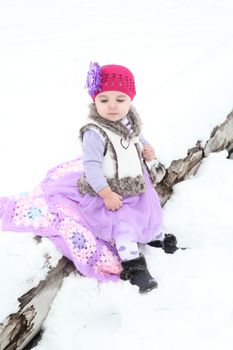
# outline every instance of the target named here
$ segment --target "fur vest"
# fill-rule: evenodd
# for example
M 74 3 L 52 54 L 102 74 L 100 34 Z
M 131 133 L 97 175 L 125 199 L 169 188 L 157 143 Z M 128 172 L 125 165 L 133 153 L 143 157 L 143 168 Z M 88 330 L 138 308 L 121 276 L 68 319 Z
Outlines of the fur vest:
M 85 130 L 90 129 L 97 129 L 103 136 L 105 140 L 105 147 L 103 163 L 103 174 L 112 190 L 122 195 L 136 195 L 140 193 L 145 192 L 146 188 L 143 173 L 143 160 L 141 154 L 142 146 L 139 140 L 139 135 L 141 131 L 141 123 L 140 118 L 135 109 L 131 106 L 127 116 L 131 124 L 131 131 L 119 121 L 111 121 L 101 117 L 98 113 L 94 103 L 90 104 L 90 111 L 87 123 L 80 130 L 81 141 Z M 96 196 L 96 193 L 86 180 L 85 173 L 78 181 L 79 190 L 82 194 L 89 193 Z

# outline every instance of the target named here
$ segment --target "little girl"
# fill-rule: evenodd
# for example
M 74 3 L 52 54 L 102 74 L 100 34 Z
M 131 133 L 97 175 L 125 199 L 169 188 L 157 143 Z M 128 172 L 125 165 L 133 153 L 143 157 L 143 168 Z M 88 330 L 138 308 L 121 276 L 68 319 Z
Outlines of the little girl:
M 83 158 L 78 158 L 61 164 L 49 170 L 44 180 L 31 191 L 10 197 L 0 197 L 0 218 L 2 230 L 20 232 L 28 232 L 50 239 L 62 253 L 66 257 L 72 261 L 79 272 L 86 276 L 95 278 L 101 281 L 118 280 L 120 276 L 124 280 L 128 280 L 139 287 L 139 291 L 143 293 L 157 287 L 157 283 L 148 271 L 144 256 L 139 252 L 138 243 L 161 247 L 169 254 L 176 250 L 176 239 L 174 235 L 164 235 L 162 229 L 162 214 L 159 199 L 154 187 L 157 169 L 154 149 L 141 134 L 141 121 L 131 103 L 136 93 L 133 74 L 125 67 L 118 65 L 108 65 L 101 67 L 95 63 L 90 65 L 87 80 L 87 88 L 94 102 L 90 104 L 90 112 L 87 120 L 80 131 L 83 148 Z
M 166 244 L 176 246 L 175 236 L 167 236 L 165 241 L 162 229 L 162 212 L 158 196 L 153 186 L 155 182 L 155 152 L 153 148 L 144 137 L 141 132 L 142 127 L 140 118 L 136 111 L 131 104 L 136 93 L 134 77 L 130 70 L 120 65 L 107 65 L 100 67 L 98 63 L 91 63 L 87 78 L 86 86 L 93 101 L 90 105 L 90 112 L 87 120 L 80 130 L 80 136 L 82 141 L 84 173 L 78 180 L 78 189 L 80 194 L 79 203 L 79 211 L 84 222 L 96 237 L 106 241 L 114 242 L 122 264 L 121 278 L 138 286 L 140 292 L 146 292 L 157 287 L 157 283 L 148 271 L 145 258 L 139 251 L 138 243 L 149 243 L 156 246 L 156 242 L 167 242 Z

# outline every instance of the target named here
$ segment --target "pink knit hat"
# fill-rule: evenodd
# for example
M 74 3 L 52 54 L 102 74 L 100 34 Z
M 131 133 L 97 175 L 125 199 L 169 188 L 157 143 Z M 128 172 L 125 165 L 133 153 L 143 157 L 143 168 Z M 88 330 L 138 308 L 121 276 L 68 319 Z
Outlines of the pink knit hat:
M 134 77 L 131 71 L 127 68 L 123 66 L 111 64 L 112 65 L 105 65 L 101 67 L 98 63 L 94 62 L 93 64 L 91 61 L 87 77 L 86 86 L 90 95 L 94 100 L 97 95 L 102 92 L 109 91 L 118 91 L 127 94 L 132 101 L 136 93 Z

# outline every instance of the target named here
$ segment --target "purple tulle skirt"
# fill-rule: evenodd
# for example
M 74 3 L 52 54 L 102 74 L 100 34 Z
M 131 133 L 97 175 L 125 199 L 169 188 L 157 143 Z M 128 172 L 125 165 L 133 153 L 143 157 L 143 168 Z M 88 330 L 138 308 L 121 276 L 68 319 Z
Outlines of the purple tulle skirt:
M 82 158 L 63 163 L 50 170 L 44 180 L 30 192 L 21 194 L 11 197 L 0 197 L 0 218 L 2 222 L 2 229 L 6 231 L 27 232 L 32 232 L 36 235 L 49 238 L 64 255 L 71 260 L 79 271 L 86 276 L 93 277 L 102 281 L 118 279 L 121 269 L 121 263 L 113 241 L 117 236 L 123 234 L 125 238 L 141 243 L 146 243 L 158 237 L 162 230 L 162 212 L 158 196 L 150 181 L 149 174 L 145 170 L 145 178 L 147 189 L 145 193 L 135 196 L 129 196 L 123 197 L 123 205 L 118 211 L 110 211 L 105 208 L 103 201 L 100 197 L 80 194 L 78 189 L 77 182 L 83 171 Z
M 122 207 L 116 211 L 111 211 L 106 209 L 102 199 L 99 196 L 95 197 L 88 194 L 82 196 L 77 190 L 75 199 L 79 202 L 78 209 L 83 222 L 93 233 L 97 237 L 107 241 L 114 240 L 119 235 L 124 235 L 124 238 L 140 243 L 147 243 L 159 236 L 162 230 L 162 212 L 159 199 L 157 193 L 152 185 L 147 171 L 145 169 L 146 192 L 135 196 L 123 196 Z

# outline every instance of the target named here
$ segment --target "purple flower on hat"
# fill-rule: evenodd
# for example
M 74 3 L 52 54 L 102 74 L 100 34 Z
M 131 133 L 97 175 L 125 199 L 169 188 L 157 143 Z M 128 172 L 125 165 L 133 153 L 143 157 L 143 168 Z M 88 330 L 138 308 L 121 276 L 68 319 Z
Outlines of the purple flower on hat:
M 101 90 L 101 69 L 100 65 L 96 62 L 91 62 L 89 68 L 89 70 L 87 74 L 86 87 L 90 95 L 93 96 L 99 91 Z

